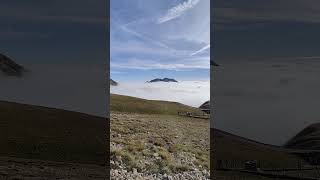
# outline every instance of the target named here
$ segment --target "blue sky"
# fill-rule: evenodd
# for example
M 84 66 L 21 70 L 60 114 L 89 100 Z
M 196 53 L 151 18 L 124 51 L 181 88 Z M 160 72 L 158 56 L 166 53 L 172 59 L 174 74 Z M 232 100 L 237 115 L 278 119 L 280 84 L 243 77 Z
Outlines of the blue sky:
M 318 57 L 320 56 L 319 46 L 320 36 L 318 35 L 320 30 L 320 1 L 316 0 L 270 0 L 266 1 L 248 0 L 231 0 L 227 1 L 221 0 L 214 0 L 212 6 L 213 18 L 214 41 L 215 47 L 213 50 L 215 54 L 215 60 L 222 65 L 228 61 L 235 61 L 251 59 L 255 61 L 268 60 L 275 58 Z
M 111 0 L 110 40 L 111 60 L 110 59 L 111 77 L 115 80 L 120 82 L 129 81 L 144 81 L 159 77 L 171 77 L 180 80 L 209 80 L 210 40 L 210 0 L 151 0 L 147 1 L 143 0 Z
M 55 64 L 60 63 L 82 63 L 91 64 L 95 63 L 99 64 L 108 62 L 107 53 L 107 18 L 107 7 L 105 1 L 97 0 L 50 0 L 46 1 L 34 0 L 22 1 L 24 0 L 1 0 L 0 7 L 0 52 L 5 54 L 11 57 L 19 63 L 23 65 L 33 63 Z

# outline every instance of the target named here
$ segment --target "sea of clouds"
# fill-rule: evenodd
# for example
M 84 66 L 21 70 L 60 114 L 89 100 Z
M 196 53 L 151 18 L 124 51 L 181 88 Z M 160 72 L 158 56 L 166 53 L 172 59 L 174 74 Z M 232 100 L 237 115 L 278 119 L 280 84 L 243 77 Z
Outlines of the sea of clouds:
M 146 83 L 142 82 L 128 83 L 122 83 L 120 82 L 118 86 L 111 86 L 110 92 L 116 94 L 132 96 L 152 100 L 161 100 L 178 102 L 184 104 L 195 107 L 198 107 L 206 101 L 210 100 L 210 81 L 181 81 L 177 83 L 173 82 L 164 82 Z
M 320 113 L 319 109 L 320 105 L 320 64 L 319 59 L 312 60 L 304 59 L 289 59 L 285 61 L 267 61 L 245 62 L 242 61 L 225 63 L 214 70 L 213 88 L 214 110 L 214 121 L 211 123 L 212 127 L 220 129 L 248 138 L 271 144 L 282 145 L 303 129 L 311 124 L 320 122 Z
M 29 71 L 21 78 L 4 76 L 0 74 L 0 100 L 50 107 L 85 113 L 99 116 L 106 117 L 107 113 L 107 96 L 108 92 L 106 83 L 109 83 L 105 66 L 99 65 L 88 65 L 56 64 L 38 65 L 30 64 L 25 66 Z
M 104 117 L 107 115 L 108 109 L 107 97 L 109 92 L 108 87 L 109 80 L 107 74 L 108 72 L 106 66 L 100 65 L 93 65 L 79 64 L 75 65 L 69 64 L 26 64 L 25 66 L 29 71 L 24 76 L 19 78 L 15 77 L 10 77 L 0 74 L 0 100 L 29 104 L 75 111 Z M 153 100 L 162 100 L 178 102 L 191 106 L 198 107 L 210 98 L 210 81 L 182 81 L 178 83 L 164 83 L 166 82 L 150 83 L 139 82 L 131 83 L 119 82 L 118 87 L 111 86 L 110 91 L 112 93 L 137 97 Z

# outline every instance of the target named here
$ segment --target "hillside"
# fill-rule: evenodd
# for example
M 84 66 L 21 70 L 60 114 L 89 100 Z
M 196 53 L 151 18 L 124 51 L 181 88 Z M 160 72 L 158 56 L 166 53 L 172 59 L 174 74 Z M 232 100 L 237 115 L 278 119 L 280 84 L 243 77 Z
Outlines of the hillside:
M 112 111 L 127 112 L 131 112 L 147 114 L 156 114 L 177 115 L 179 111 L 180 112 L 191 112 L 197 114 L 203 114 L 203 113 L 200 109 L 188 106 L 180 103 L 175 102 L 163 101 L 153 100 L 149 100 L 133 97 L 120 95 L 112 94 L 110 96 L 110 110 Z
M 101 164 L 106 162 L 107 153 L 106 130 L 108 128 L 108 124 L 105 118 L 93 116 L 76 112 L 23 104 L 0 101 L 0 156 L 6 156 L 30 159 L 37 159 L 57 161 L 64 161 Z
M 216 129 L 215 128 L 211 134 L 211 139 L 213 139 L 213 144 L 211 144 L 211 147 L 214 147 L 213 150 L 215 153 L 215 157 L 220 160 L 236 160 L 240 161 L 253 160 L 257 160 L 263 162 L 269 166 L 278 167 L 284 167 L 290 164 L 296 164 L 297 161 L 304 161 L 296 155 L 290 154 L 287 149 L 276 146 L 261 143 L 251 140 L 238 136 Z
M 204 114 L 198 108 L 194 108 L 189 106 L 174 102 L 149 100 L 121 95 L 111 94 L 110 104 L 111 114 L 110 112 L 111 130 L 111 171 L 112 179 L 209 179 L 210 172 L 209 157 L 210 144 L 209 137 L 210 127 L 208 119 L 194 118 L 186 116 L 180 116 L 177 112 L 190 112 L 198 114 Z
M 24 71 L 25 71 L 24 67 L 14 62 L 12 59 L 5 55 L 0 53 L 0 73 L 1 71 L 4 75 L 13 76 L 21 76 Z
M 284 147 L 289 148 L 295 149 L 312 150 L 320 150 L 320 123 L 316 123 L 309 126 L 304 129 L 286 143 Z
M 205 119 L 198 119 L 182 116 L 173 115 L 153 114 L 131 113 L 111 111 L 110 117 L 111 123 L 111 141 L 110 145 L 111 153 L 111 159 L 110 164 L 112 169 L 111 174 L 114 180 L 119 179 L 148 179 L 152 180 L 159 179 L 209 179 L 210 173 L 210 156 L 209 152 L 210 148 L 210 135 L 209 121 Z
M 202 104 L 199 108 L 202 109 L 210 109 L 210 101 L 206 101 L 206 102 Z
M 6 157 L 0 157 L 0 179 L 3 180 L 50 180 L 86 180 L 106 180 L 109 174 L 106 166 L 102 166 L 98 164 L 91 164 L 71 163 L 51 161 L 47 161 L 34 159 L 29 159 Z

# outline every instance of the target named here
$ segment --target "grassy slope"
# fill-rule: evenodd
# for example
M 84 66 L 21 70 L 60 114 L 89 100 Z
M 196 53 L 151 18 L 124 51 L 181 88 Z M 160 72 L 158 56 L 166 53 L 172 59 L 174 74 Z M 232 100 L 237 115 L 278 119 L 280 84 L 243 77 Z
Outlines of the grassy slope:
M 202 165 L 205 169 L 209 170 L 209 121 L 206 119 L 198 119 L 180 116 L 177 116 L 178 112 L 191 112 L 197 114 L 204 114 L 198 109 L 175 102 L 148 100 L 132 97 L 112 94 L 110 102 L 111 118 L 111 142 L 123 147 L 122 151 L 111 148 L 111 152 L 112 158 L 119 154 L 130 160 L 126 165 L 127 167 L 141 169 L 147 168 L 149 172 L 161 172 L 178 171 L 183 169 L 188 171 L 189 165 L 180 163 L 175 157 L 182 153 L 189 155 L 195 154 L 195 158 L 193 163 Z M 163 157 L 161 163 L 153 159 L 153 153 L 158 153 Z M 147 161 L 153 162 L 148 165 L 144 164 Z M 168 168 L 171 170 L 166 170 Z
M 125 112 L 130 112 L 146 114 L 160 114 L 173 115 L 177 115 L 178 112 L 191 112 L 197 114 L 202 114 L 204 113 L 197 108 L 195 108 L 181 104 L 182 103 L 163 101 L 149 100 L 127 96 L 112 94 L 111 93 L 110 106 L 110 110 L 112 111 Z
M 146 169 L 157 172 L 165 171 L 165 169 L 169 167 L 172 171 L 177 171 L 183 167 L 185 170 L 189 169 L 189 165 L 179 163 L 179 160 L 175 157 L 183 153 L 187 153 L 188 155 L 195 154 L 195 158 L 192 163 L 201 164 L 204 168 L 209 169 L 209 121 L 204 119 L 197 119 L 171 115 L 162 115 L 156 114 L 152 115 L 146 114 L 139 114 L 112 112 L 111 115 L 111 142 L 124 147 L 121 151 L 121 154 L 130 158 L 126 159 L 133 159 L 127 165 L 127 167 L 141 169 L 145 166 Z M 153 153 L 158 153 L 163 157 L 161 165 L 152 159 L 153 157 Z M 116 149 L 111 148 L 112 155 L 116 155 Z M 150 161 L 149 165 L 145 165 L 144 163 L 139 163 L 142 159 L 142 162 Z
M 241 161 L 252 160 L 258 160 L 266 163 L 265 165 L 269 165 L 273 167 L 286 167 L 291 165 L 295 165 L 299 161 L 304 161 L 296 156 L 289 153 L 284 149 L 280 147 L 273 146 L 260 143 L 236 136 L 222 131 L 214 129 L 214 133 L 211 134 L 214 144 L 210 147 L 214 147 L 215 157 L 222 160 L 237 160 Z
M 89 163 L 101 163 L 105 162 L 107 155 L 106 129 L 108 128 L 108 124 L 105 118 L 92 116 L 80 113 L 48 108 L 0 101 L 0 155 L 25 158 L 31 158 L 58 161 L 69 161 Z

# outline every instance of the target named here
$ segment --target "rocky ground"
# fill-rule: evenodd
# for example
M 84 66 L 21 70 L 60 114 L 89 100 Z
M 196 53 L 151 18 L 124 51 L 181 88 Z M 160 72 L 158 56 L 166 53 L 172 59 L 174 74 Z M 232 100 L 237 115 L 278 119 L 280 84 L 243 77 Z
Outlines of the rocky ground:
M 185 179 L 183 180 L 194 179 L 204 180 L 210 178 L 209 155 L 209 121 L 204 119 L 197 119 L 186 117 L 171 115 L 156 115 L 116 112 L 111 112 L 111 179 L 119 180 L 132 179 L 145 179 L 152 180 L 169 179 L 176 180 Z
M 106 165 L 94 165 L 86 164 L 66 163 L 47 161 L 34 160 L 17 158 L 0 157 L 0 180 L 103 180 L 107 179 L 108 175 L 108 169 Z

